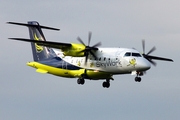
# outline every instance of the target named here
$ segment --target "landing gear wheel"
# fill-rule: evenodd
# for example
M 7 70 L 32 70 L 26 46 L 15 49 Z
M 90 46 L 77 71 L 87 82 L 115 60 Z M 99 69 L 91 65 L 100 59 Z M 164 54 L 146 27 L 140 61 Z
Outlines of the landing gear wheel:
M 141 77 L 135 77 L 135 81 L 137 82 L 141 82 Z
M 77 83 L 83 85 L 85 82 L 86 81 L 82 78 L 79 78 L 77 81 Z
M 110 87 L 110 83 L 106 81 L 104 82 L 103 82 L 102 86 L 105 88 L 109 88 Z

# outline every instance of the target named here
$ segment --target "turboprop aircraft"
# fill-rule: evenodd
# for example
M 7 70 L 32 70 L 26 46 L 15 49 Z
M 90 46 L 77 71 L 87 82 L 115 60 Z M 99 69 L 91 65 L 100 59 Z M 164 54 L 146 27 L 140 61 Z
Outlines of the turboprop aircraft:
M 26 23 L 7 22 L 8 24 L 12 24 L 24 26 L 28 27 L 29 31 L 30 39 L 20 38 L 10 38 L 8 39 L 22 41 L 31 43 L 33 56 L 34 60 L 33 62 L 28 62 L 27 65 L 36 69 L 36 72 L 42 73 L 46 73 L 62 77 L 71 78 L 77 78 L 77 83 L 82 85 L 85 83 L 85 79 L 94 80 L 105 80 L 101 85 L 105 88 L 110 88 L 110 80 L 114 80 L 113 77 L 114 75 L 127 74 L 134 74 L 136 75 L 135 79 L 136 83 L 141 81 L 141 77 L 145 72 L 151 68 L 151 64 L 155 66 L 157 64 L 152 60 L 174 61 L 171 59 L 149 55 L 157 48 L 153 47 L 148 53 L 145 53 L 145 40 L 142 41 L 143 50 L 142 54 L 135 49 L 131 48 L 104 48 L 98 47 L 101 45 L 101 41 L 90 47 L 91 36 L 93 35 L 89 31 L 88 41 L 88 45 L 85 44 L 79 36 L 77 39 L 80 43 L 66 43 L 46 41 L 45 37 L 41 29 L 58 30 L 60 29 L 40 25 L 37 21 L 30 21 Z M 52 48 L 61 50 L 58 52 Z

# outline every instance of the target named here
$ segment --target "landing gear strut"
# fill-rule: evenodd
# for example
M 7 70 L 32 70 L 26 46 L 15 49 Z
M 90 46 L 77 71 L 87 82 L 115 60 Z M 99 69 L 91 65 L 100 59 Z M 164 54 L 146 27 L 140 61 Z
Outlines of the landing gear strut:
M 102 86 L 105 88 L 109 88 L 110 86 L 110 80 L 108 79 L 102 83 Z
M 79 78 L 77 81 L 77 83 L 83 85 L 85 82 L 84 78 Z

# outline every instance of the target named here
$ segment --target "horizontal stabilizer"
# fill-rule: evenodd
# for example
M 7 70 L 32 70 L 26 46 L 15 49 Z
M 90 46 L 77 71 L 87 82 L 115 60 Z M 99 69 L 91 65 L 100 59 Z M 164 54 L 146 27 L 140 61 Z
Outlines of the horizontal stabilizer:
M 26 42 L 37 43 L 37 45 L 44 46 L 52 48 L 60 49 L 68 47 L 71 47 L 71 44 L 67 43 L 52 42 L 48 41 L 39 41 L 30 39 L 18 38 L 8 38 L 12 40 L 22 41 Z
M 59 31 L 61 29 L 50 27 L 39 25 L 39 23 L 36 24 L 38 25 L 34 24 L 30 24 L 22 23 L 10 22 L 6 22 L 9 24 L 19 25 L 23 26 L 32 27 L 39 27 L 44 29 L 55 30 Z
M 41 69 L 37 69 L 36 72 L 44 74 L 48 73 L 48 71 L 46 70 Z

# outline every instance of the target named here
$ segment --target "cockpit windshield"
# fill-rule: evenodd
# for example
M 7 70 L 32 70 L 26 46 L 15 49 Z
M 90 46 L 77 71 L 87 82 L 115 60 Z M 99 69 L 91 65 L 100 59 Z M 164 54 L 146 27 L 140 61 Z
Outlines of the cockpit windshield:
M 138 53 L 132 53 L 132 56 L 139 57 L 140 57 L 142 56 Z
M 131 54 L 132 53 L 128 52 L 127 53 L 126 52 L 124 56 L 127 57 L 127 56 L 131 56 Z
M 143 57 L 138 53 L 136 53 L 126 52 L 124 56 L 125 57 L 131 56 L 138 57 Z

